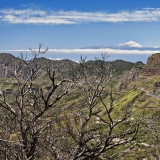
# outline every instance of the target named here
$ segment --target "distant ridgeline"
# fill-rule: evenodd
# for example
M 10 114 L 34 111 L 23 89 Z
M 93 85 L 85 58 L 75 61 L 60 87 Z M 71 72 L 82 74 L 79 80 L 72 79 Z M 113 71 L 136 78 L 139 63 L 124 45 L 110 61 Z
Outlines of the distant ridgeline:
M 152 76 L 153 75 L 160 74 L 160 53 L 155 53 L 157 54 L 154 54 L 148 58 L 147 63 L 143 68 L 143 74 L 147 76 Z
M 20 67 L 19 69 L 21 70 L 21 66 L 24 65 L 21 62 L 19 57 L 15 57 L 9 53 L 0 53 L 0 78 L 6 77 L 9 78 L 11 77 L 11 72 L 14 70 L 15 66 L 19 65 Z M 42 67 L 42 72 L 45 71 L 46 71 L 46 65 L 47 67 L 51 67 L 53 66 L 55 71 L 58 73 L 68 74 L 66 72 L 66 70 L 69 70 L 69 64 L 75 65 L 77 63 L 75 62 L 67 59 L 59 60 L 52 60 L 42 57 L 40 57 L 35 59 L 35 63 Z
M 35 59 L 34 63 L 42 67 L 42 72 L 46 73 L 46 66 L 49 67 L 51 67 L 56 73 L 65 75 L 67 76 L 71 66 L 78 66 L 78 63 L 75 62 L 68 59 L 56 60 L 52 60 L 42 57 L 40 57 Z M 21 69 L 21 65 L 20 58 L 14 56 L 8 53 L 0 53 L 0 78 L 9 78 L 11 77 L 11 73 L 14 69 L 17 64 L 20 64 L 20 71 Z M 114 69 L 117 73 L 118 74 L 122 74 L 123 72 L 131 70 L 133 67 L 138 68 L 141 70 L 143 68 L 144 64 L 140 61 L 135 63 L 122 60 L 114 60 L 116 61 L 107 62 L 105 63 L 110 63 L 114 68 Z M 87 63 L 93 63 L 94 65 L 95 61 L 87 61 Z

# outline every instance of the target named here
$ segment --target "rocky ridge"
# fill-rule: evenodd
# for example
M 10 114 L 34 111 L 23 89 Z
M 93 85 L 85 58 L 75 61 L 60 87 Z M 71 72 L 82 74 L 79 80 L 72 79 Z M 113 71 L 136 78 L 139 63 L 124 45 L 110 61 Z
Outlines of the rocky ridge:
M 157 54 L 154 54 L 148 58 L 147 63 L 143 68 L 143 74 L 147 76 L 152 76 L 153 75 L 160 74 L 160 53 L 155 53 Z

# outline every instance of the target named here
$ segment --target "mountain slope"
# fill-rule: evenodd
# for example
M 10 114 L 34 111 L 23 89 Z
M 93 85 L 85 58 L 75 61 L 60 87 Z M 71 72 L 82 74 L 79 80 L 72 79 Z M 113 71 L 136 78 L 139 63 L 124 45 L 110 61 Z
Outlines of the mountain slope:
M 146 158 L 153 159 L 154 155 L 159 154 L 158 148 L 160 147 L 159 142 L 159 130 L 157 132 L 156 127 L 159 129 L 159 121 L 160 109 L 160 105 L 158 97 L 160 96 L 160 76 L 158 75 L 147 77 L 142 74 L 131 79 L 126 87 L 119 91 L 117 91 L 117 86 L 122 80 L 125 84 L 124 78 L 129 77 L 130 72 L 132 72 L 131 68 L 138 66 L 140 67 L 144 65 L 140 62 L 135 63 L 128 62 L 122 60 L 118 60 L 111 62 L 106 62 L 113 66 L 116 71 L 120 73 L 114 80 L 112 84 L 108 84 L 108 86 L 104 89 L 107 94 L 103 98 L 107 108 L 110 104 L 110 99 L 109 94 L 112 86 L 113 98 L 113 107 L 116 112 L 111 112 L 115 122 L 119 122 L 120 118 L 123 117 L 126 111 L 132 114 L 125 123 L 122 124 L 121 128 L 117 128 L 117 132 L 122 129 L 127 125 L 132 123 L 133 121 L 145 116 L 145 121 L 141 121 L 145 124 L 152 126 L 152 128 L 146 128 L 146 125 L 143 126 L 138 134 L 134 140 L 134 145 L 123 146 L 123 150 L 119 147 L 116 148 L 119 154 L 115 155 L 115 159 L 119 159 L 121 160 L 126 159 L 130 160 L 135 159 L 142 159 Z M 77 104 L 84 108 L 84 114 L 86 105 L 83 103 L 81 98 L 84 96 L 78 89 L 76 91 L 72 92 L 61 101 L 59 102 L 60 106 L 57 108 L 56 113 L 61 116 L 65 113 L 69 113 L 70 115 L 79 109 Z M 62 74 L 66 74 L 66 76 L 70 66 L 70 62 L 73 66 L 78 64 L 69 60 L 55 61 L 49 60 L 45 58 L 37 58 L 34 63 L 42 67 L 43 72 L 46 68 L 46 66 L 51 67 L 57 72 Z M 19 62 L 19 58 L 15 58 L 8 54 L 2 55 L 5 67 L 14 65 Z M 17 84 L 10 81 L 1 85 L 3 89 L 9 91 Z M 105 119 L 106 115 L 106 110 L 101 109 L 102 104 L 97 102 L 96 109 L 100 109 L 97 114 L 101 114 Z M 43 83 L 46 75 L 41 75 L 44 77 L 39 77 L 40 82 L 38 83 Z M 88 61 L 87 64 L 90 63 L 94 66 L 96 62 L 94 61 Z M 55 113 L 51 108 L 50 113 L 51 115 L 55 116 Z M 50 83 L 46 83 L 47 88 Z M 116 150 L 110 150 L 110 152 L 114 152 Z M 104 62 L 99 60 L 98 62 L 102 63 Z M 102 130 L 103 128 L 103 124 L 101 124 Z M 87 92 L 91 92 L 88 89 Z

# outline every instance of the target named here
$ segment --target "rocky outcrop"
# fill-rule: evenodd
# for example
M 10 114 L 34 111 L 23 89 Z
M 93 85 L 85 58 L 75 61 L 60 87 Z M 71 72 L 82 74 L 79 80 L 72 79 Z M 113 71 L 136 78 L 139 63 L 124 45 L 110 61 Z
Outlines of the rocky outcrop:
M 160 53 L 155 53 L 157 54 L 154 54 L 148 58 L 147 63 L 148 66 L 157 67 L 159 67 L 160 69 Z
M 2 53 L 1 55 L 0 53 L 0 77 L 10 77 L 12 71 L 12 67 L 14 67 L 16 60 L 15 61 L 16 58 L 10 54 L 6 53 Z
M 148 58 L 147 63 L 143 68 L 143 74 L 147 76 L 152 76 L 158 74 L 160 74 L 160 53 L 155 53 L 157 54 L 154 54 Z

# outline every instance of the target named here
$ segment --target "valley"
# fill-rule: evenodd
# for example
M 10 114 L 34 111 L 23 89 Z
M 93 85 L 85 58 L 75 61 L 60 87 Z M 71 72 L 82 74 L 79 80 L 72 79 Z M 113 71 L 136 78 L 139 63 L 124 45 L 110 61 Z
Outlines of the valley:
M 0 79 L 1 101 L 0 99 L 1 112 L 0 116 L 2 122 L 0 130 L 2 142 L 2 146 L 7 142 L 11 149 L 19 143 L 17 150 L 8 150 L 7 156 L 13 158 L 15 153 L 18 155 L 24 156 L 21 151 L 21 145 L 31 150 L 26 150 L 26 156 L 32 154 L 33 148 L 42 159 L 45 159 L 43 155 L 47 154 L 48 159 L 56 159 L 56 155 L 61 159 L 82 159 L 85 157 L 97 159 L 144 159 L 147 157 L 154 160 L 160 155 L 159 147 L 159 136 L 160 92 L 160 76 L 158 73 L 159 61 L 156 54 L 151 56 L 152 62 L 148 61 L 146 65 L 141 62 L 134 63 L 118 60 L 112 62 L 106 61 L 105 56 L 100 59 L 93 61 L 88 61 L 81 59 L 79 63 L 67 59 L 55 61 L 44 58 L 39 58 L 35 57 L 33 60 L 27 61 L 24 59 L 14 57 L 8 53 L 0 54 L 0 58 L 2 59 L 0 73 L 1 77 Z M 157 72 L 153 72 L 156 68 Z M 7 126 L 7 131 L 4 127 Z

